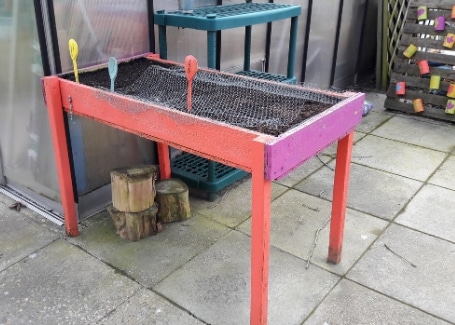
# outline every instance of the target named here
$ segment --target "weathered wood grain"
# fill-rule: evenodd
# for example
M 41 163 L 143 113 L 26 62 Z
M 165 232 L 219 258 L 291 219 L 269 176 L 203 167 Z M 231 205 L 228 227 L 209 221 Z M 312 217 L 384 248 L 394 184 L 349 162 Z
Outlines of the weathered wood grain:
M 158 181 L 156 185 L 157 189 L 156 201 L 158 205 L 158 210 L 157 217 L 161 222 L 166 223 L 186 220 L 191 217 L 191 212 L 189 198 L 189 190 L 185 183 L 184 183 L 178 179 L 173 179 L 169 179 Z

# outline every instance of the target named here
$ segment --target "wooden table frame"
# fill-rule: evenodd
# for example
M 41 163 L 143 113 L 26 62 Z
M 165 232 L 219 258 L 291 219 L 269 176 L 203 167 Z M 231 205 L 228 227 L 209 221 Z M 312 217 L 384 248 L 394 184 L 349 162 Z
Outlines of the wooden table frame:
M 270 247 L 270 229 L 271 181 L 284 175 L 318 153 L 332 143 L 338 140 L 337 157 L 335 170 L 328 261 L 337 264 L 341 258 L 350 164 L 355 126 L 361 121 L 364 98 L 364 94 L 354 93 L 336 94 L 347 98 L 326 111 L 305 121 L 296 127 L 277 137 L 252 131 L 167 108 L 142 102 L 117 94 L 83 85 L 55 76 L 43 77 L 43 89 L 48 109 L 67 236 L 75 236 L 79 234 L 77 213 L 73 193 L 73 186 L 70 167 L 70 155 L 64 120 L 64 111 L 94 120 L 157 142 L 161 177 L 166 178 L 170 177 L 169 145 L 233 167 L 242 169 L 252 174 L 252 219 L 251 242 L 251 295 L 250 324 L 267 324 L 269 255 Z M 163 62 L 153 55 L 152 59 Z

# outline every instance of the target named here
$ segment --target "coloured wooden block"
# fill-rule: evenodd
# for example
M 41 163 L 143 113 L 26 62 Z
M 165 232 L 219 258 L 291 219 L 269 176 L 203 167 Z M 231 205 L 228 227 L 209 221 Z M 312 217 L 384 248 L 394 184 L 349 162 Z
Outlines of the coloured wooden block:
M 430 73 L 429 65 L 427 60 L 420 60 L 418 63 L 420 74 L 421 75 L 425 75 L 429 73 Z
M 419 6 L 417 9 L 417 18 L 420 22 L 422 20 L 426 20 L 428 17 L 428 10 L 427 6 Z
M 455 84 L 451 83 L 448 88 L 447 95 L 447 97 L 454 98 L 455 98 Z
M 406 86 L 405 82 L 397 82 L 396 85 L 395 89 L 395 93 L 398 95 L 405 95 L 406 90 Z
M 423 102 L 421 98 L 419 98 L 412 101 L 415 114 L 416 113 L 423 112 L 424 110 Z
M 445 16 L 440 16 L 435 18 L 434 27 L 435 31 L 444 31 L 445 29 Z
M 410 58 L 416 53 L 417 49 L 418 48 L 414 45 L 412 44 L 411 43 L 403 53 L 404 56 L 408 58 Z
M 444 40 L 443 45 L 444 47 L 449 48 L 451 49 L 453 46 L 455 42 L 455 34 L 449 33 L 448 33 Z
M 432 75 L 430 79 L 430 90 L 435 90 L 439 89 L 440 85 L 440 83 L 441 77 L 438 75 Z
M 448 100 L 447 103 L 445 110 L 445 113 L 450 114 L 455 114 L 455 100 Z

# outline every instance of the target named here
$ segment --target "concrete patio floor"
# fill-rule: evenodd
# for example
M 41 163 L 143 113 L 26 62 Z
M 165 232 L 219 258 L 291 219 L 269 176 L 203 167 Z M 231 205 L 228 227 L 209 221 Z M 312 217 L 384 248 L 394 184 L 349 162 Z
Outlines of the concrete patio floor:
M 375 105 L 357 128 L 353 153 L 342 261 L 337 265 L 327 264 L 328 229 L 326 225 L 330 216 L 335 146 L 329 148 L 284 178 L 273 183 L 268 323 L 272 325 L 399 324 L 455 324 L 455 125 L 387 111 L 383 107 L 385 95 L 368 92 L 366 99 Z M 63 229 L 25 208 L 18 211 L 7 208 L 14 202 L 0 193 L 0 324 L 191 324 L 236 325 L 249 323 L 251 180 L 247 178 L 221 193 L 217 201 L 210 202 L 191 196 L 193 217 L 184 222 L 166 224 L 163 232 L 137 242 L 128 242 L 119 238 L 109 214 L 105 211 L 82 222 L 80 237 L 66 238 Z

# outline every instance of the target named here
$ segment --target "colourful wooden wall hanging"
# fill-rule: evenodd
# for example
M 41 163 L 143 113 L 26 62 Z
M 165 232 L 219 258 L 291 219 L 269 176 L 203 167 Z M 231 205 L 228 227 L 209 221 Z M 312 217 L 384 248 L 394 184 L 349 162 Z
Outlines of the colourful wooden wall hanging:
M 402 35 L 398 45 L 398 51 L 394 59 L 390 81 L 387 92 L 387 97 L 384 104 L 386 108 L 411 114 L 415 114 L 413 101 L 421 98 L 424 109 L 419 115 L 437 119 L 455 122 L 455 114 L 451 114 L 452 108 L 446 109 L 449 104 L 448 102 L 451 98 L 447 96 L 450 84 L 455 82 L 455 56 L 447 53 L 448 48 L 444 46 L 444 42 L 455 41 L 455 16 L 451 17 L 453 11 L 455 15 L 454 1 L 426 0 L 414 0 L 409 5 L 402 31 Z M 445 23 L 444 30 L 435 30 L 434 22 L 440 16 L 445 16 Z M 418 13 L 419 7 L 427 7 L 427 20 L 419 20 Z M 422 74 L 418 64 L 422 61 L 428 61 L 429 73 Z M 397 90 L 397 83 L 405 82 L 406 89 L 404 94 Z

